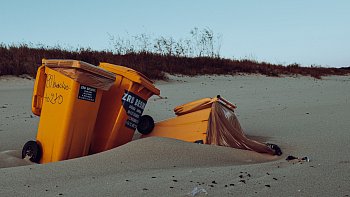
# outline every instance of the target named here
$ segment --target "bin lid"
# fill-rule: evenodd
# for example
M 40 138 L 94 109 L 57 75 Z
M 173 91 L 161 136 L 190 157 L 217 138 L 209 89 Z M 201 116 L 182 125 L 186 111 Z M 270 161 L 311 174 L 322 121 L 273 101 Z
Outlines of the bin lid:
M 114 73 L 110 72 L 88 63 L 82 61 L 65 59 L 42 59 L 42 64 L 57 71 L 74 80 L 99 89 L 108 90 L 114 82 L 116 77 Z
M 190 113 L 204 109 L 211 108 L 212 104 L 216 102 L 219 102 L 227 107 L 227 108 L 232 110 L 233 111 L 236 107 L 236 106 L 220 96 L 220 95 L 215 96 L 217 97 L 209 98 L 205 98 L 197 100 L 184 104 L 181 105 L 174 108 L 174 111 L 177 116 L 183 115 L 189 113 Z
M 209 108 L 213 105 L 211 104 L 217 101 L 217 98 L 204 98 L 202 99 L 197 100 L 187 103 L 183 104 L 174 108 L 174 111 L 177 116 L 183 115 L 189 113 L 190 113 L 204 109 Z
M 144 75 L 141 73 L 137 71 L 130 68 L 118 65 L 111 64 L 109 63 L 102 62 L 99 64 L 99 68 L 100 67 L 118 75 L 120 75 L 127 78 L 132 81 L 133 81 L 142 85 L 152 92 L 156 95 L 160 95 L 160 90 L 153 85 L 153 81 L 152 81 Z

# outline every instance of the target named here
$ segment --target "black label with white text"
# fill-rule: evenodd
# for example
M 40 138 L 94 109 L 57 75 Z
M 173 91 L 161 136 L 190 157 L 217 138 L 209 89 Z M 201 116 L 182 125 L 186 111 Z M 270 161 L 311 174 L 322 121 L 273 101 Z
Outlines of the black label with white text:
M 147 101 L 143 99 L 137 95 L 129 91 L 124 90 L 126 91 L 125 92 L 122 98 L 122 104 L 128 116 L 128 118 L 125 124 L 125 126 L 131 129 L 135 130 L 137 127 L 140 118 L 146 105 Z
M 95 88 L 83 85 L 80 85 L 78 97 L 78 99 L 83 100 L 89 101 L 91 102 L 95 102 L 96 97 L 97 89 Z

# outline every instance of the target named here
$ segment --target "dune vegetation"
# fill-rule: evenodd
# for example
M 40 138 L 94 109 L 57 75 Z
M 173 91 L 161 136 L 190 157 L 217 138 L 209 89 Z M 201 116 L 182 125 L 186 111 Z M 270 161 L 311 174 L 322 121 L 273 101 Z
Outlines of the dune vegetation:
M 328 68 L 320 66 L 302 66 L 296 63 L 288 65 L 274 64 L 248 59 L 231 59 L 220 57 L 221 37 L 214 35 L 214 32 L 208 28 L 201 29 L 195 28 L 190 33 L 189 39 L 176 39 L 164 37 L 152 38 L 148 35 L 144 34 L 132 36 L 128 39 L 118 37 L 110 36 L 110 40 L 114 50 L 97 51 L 90 48 L 66 49 L 60 46 L 52 47 L 42 45 L 22 44 L 0 44 L 0 75 L 20 75 L 27 74 L 34 77 L 38 66 L 40 66 L 42 58 L 51 59 L 70 59 L 81 60 L 96 65 L 100 62 L 107 62 L 132 68 L 144 74 L 152 79 L 166 79 L 166 73 L 192 76 L 201 75 L 233 75 L 241 73 L 250 74 L 260 74 L 273 77 L 297 75 L 310 76 L 316 78 L 329 75 L 346 75 L 350 73 L 349 68 Z

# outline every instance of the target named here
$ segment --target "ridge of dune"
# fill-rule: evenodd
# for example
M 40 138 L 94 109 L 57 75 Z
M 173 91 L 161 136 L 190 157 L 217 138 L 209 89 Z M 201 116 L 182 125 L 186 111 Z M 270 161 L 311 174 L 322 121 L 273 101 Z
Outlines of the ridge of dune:
M 175 139 L 155 137 L 153 137 L 136 140 L 119 147 L 103 152 L 79 158 L 64 161 L 45 164 L 41 164 L 30 167 L 33 168 L 41 169 L 54 167 L 61 168 L 69 167 L 73 173 L 80 171 L 85 171 L 93 172 L 94 170 L 101 171 L 101 169 L 97 166 L 102 166 L 107 169 L 113 169 L 116 171 L 141 170 L 152 169 L 163 169 L 177 167 L 202 167 L 217 166 L 234 165 L 251 164 L 272 161 L 277 159 L 279 157 L 266 154 L 261 154 L 251 151 L 219 146 L 198 144 L 185 142 Z M 16 154 L 7 155 L 7 158 L 19 164 L 19 165 L 30 164 L 26 161 L 20 159 L 19 151 L 15 151 Z M 7 154 L 7 151 L 0 153 L 0 158 L 5 158 L 1 156 Z

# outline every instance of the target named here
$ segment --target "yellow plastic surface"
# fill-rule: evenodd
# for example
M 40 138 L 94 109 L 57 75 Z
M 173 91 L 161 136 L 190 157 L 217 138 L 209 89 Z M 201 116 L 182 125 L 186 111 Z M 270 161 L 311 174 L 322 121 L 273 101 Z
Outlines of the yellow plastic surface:
M 116 74 L 116 79 L 114 84 L 110 89 L 110 90 L 103 93 L 102 99 L 94 131 L 93 140 L 90 149 L 90 154 L 92 154 L 108 150 L 127 143 L 131 141 L 139 118 L 140 117 L 145 106 L 141 106 L 139 113 L 135 115 L 133 128 L 127 127 L 125 123 L 131 122 L 131 118 L 127 113 L 125 106 L 127 98 L 126 93 L 130 92 L 136 95 L 145 101 L 154 94 L 159 95 L 160 91 L 152 83 L 149 79 L 132 69 L 116 65 L 101 62 L 100 67 Z M 137 102 L 135 98 L 132 102 Z
M 154 136 L 172 138 L 181 140 L 189 142 L 194 142 L 199 140 L 203 140 L 203 143 L 206 143 L 206 134 L 208 123 L 209 116 L 211 112 L 211 107 L 190 113 L 185 114 L 180 116 L 156 123 L 154 129 L 150 134 L 146 135 L 142 135 L 141 138 Z
M 184 104 L 176 107 L 174 109 L 175 114 L 178 116 L 193 112 L 208 108 L 210 108 L 212 104 L 212 103 L 217 101 L 217 98 L 205 98 L 201 99 Z
M 44 65 L 38 69 L 36 82 L 34 87 L 32 107 L 33 113 L 41 116 L 40 118 L 36 140 L 41 146 L 43 153 L 40 163 L 45 163 L 59 161 L 84 156 L 88 154 L 89 148 L 102 94 L 102 90 L 95 88 L 86 86 L 49 67 Z M 80 92 L 81 88 L 87 91 Z M 99 75 L 103 78 L 105 75 Z
M 147 135 L 142 135 L 141 138 L 154 136 L 172 138 L 181 140 L 189 142 L 194 142 L 199 140 L 203 140 L 203 143 L 207 143 L 207 133 L 209 117 L 212 111 L 212 103 L 219 102 L 224 105 L 228 108 L 232 110 L 237 107 L 223 98 L 219 96 L 212 98 L 205 98 L 197 100 L 175 107 L 174 111 L 177 116 L 173 118 L 155 123 L 155 126 L 151 133 Z
M 41 109 L 43 101 L 43 96 L 45 88 L 46 83 L 46 79 L 45 68 L 48 67 L 52 69 L 57 71 L 63 75 L 74 80 L 79 83 L 82 84 L 99 89 L 108 90 L 113 84 L 115 80 L 115 74 L 112 73 L 88 63 L 82 61 L 61 59 L 42 59 L 42 65 L 38 69 L 34 86 L 32 102 L 32 110 L 33 114 L 40 116 Z M 64 85 L 64 81 L 63 84 L 52 84 L 56 86 L 60 86 Z
M 160 90 L 158 89 L 154 86 L 152 81 L 144 75 L 143 74 L 132 69 L 127 67 L 116 65 L 108 63 L 101 62 L 99 65 L 99 67 L 100 67 L 115 74 L 122 76 L 126 78 L 135 83 L 137 83 L 148 89 L 148 91 L 154 92 L 152 93 L 155 95 L 160 95 Z
M 33 91 L 32 106 L 32 111 L 34 115 L 40 116 L 44 97 L 45 83 L 46 81 L 45 66 L 40 66 L 37 71 L 36 78 Z
M 81 61 L 76 60 L 60 59 L 43 59 L 42 62 L 43 65 L 52 68 L 68 68 L 81 69 L 87 72 L 90 72 L 98 75 L 101 77 L 105 77 L 113 79 L 115 78 L 115 75 L 100 68 L 91 64 Z
M 88 63 L 81 61 L 74 60 L 56 59 L 52 59 L 48 60 L 43 58 L 42 63 L 43 65 L 51 68 L 54 70 L 58 71 L 64 75 L 82 84 L 88 85 L 88 86 L 104 90 L 108 90 L 112 86 L 115 79 L 115 74 L 112 73 L 100 68 Z

